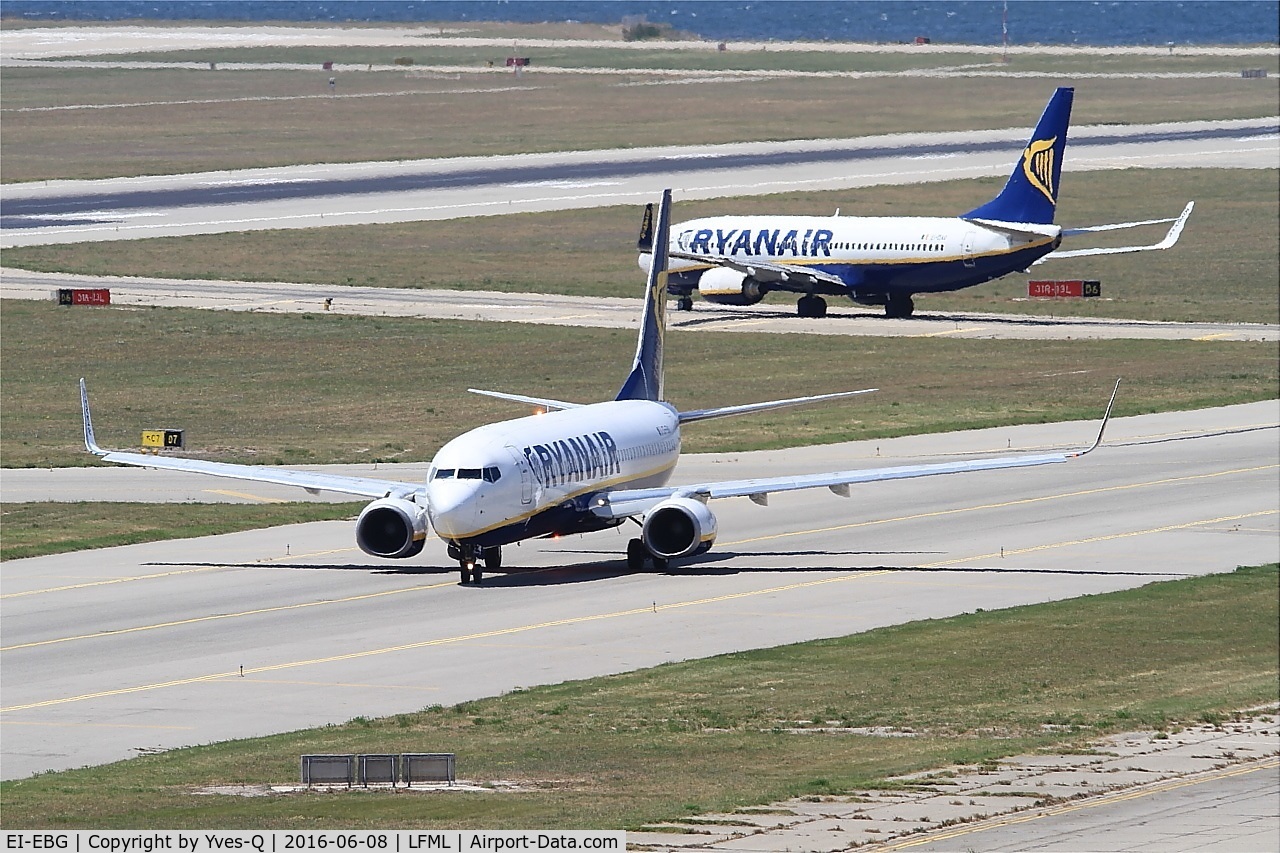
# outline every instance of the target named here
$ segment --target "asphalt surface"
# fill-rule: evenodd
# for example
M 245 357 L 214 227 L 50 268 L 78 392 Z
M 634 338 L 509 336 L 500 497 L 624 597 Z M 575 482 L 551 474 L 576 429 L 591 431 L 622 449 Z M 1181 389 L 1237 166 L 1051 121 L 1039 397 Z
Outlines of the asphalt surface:
M 543 294 L 325 286 L 309 284 L 170 280 L 41 273 L 4 269 L 0 271 L 0 298 L 49 300 L 58 288 L 108 288 L 114 305 L 160 305 L 206 309 L 293 313 L 324 312 L 372 316 L 413 317 L 635 329 L 642 309 L 640 299 L 575 297 Z M 691 312 L 668 311 L 668 327 L 675 330 L 986 339 L 1150 339 L 1280 341 L 1280 326 L 1263 324 L 1185 323 L 1007 314 L 917 311 L 911 319 L 888 319 L 881 309 L 862 308 L 832 299 L 826 319 L 798 318 L 792 305 L 762 304 L 742 309 L 697 302 Z
M 904 134 L 854 139 L 593 151 L 381 163 L 330 164 L 93 181 L 57 181 L 6 186 L 0 206 L 0 247 L 270 229 L 431 220 L 642 203 L 657 197 L 664 188 L 675 188 L 677 199 L 702 199 L 803 189 L 816 190 L 1007 175 L 1026 140 L 1028 128 L 962 133 Z M 1250 120 L 1074 128 L 1064 167 L 1066 172 L 1135 167 L 1211 167 L 1276 168 L 1280 163 L 1280 118 Z
M 271 176 L 256 181 L 248 174 L 243 181 L 209 178 L 167 182 L 144 179 L 133 188 L 111 189 L 108 181 L 101 192 L 50 189 L 27 197 L 7 195 L 0 203 L 0 228 L 31 228 L 66 220 L 68 224 L 106 224 L 120 219 L 95 219 L 105 209 L 123 217 L 139 210 L 245 204 L 335 196 L 393 194 L 429 190 L 478 188 L 492 185 L 551 181 L 588 182 L 603 179 L 626 179 L 655 174 L 675 176 L 710 170 L 774 169 L 835 164 L 848 169 L 860 162 L 900 157 L 943 157 L 994 152 L 1016 156 L 1018 141 L 1005 138 L 975 138 L 958 134 L 940 134 L 926 143 L 888 137 L 828 141 L 823 143 L 706 146 L 699 149 L 651 149 L 621 157 L 615 152 L 604 152 L 592 158 L 467 158 L 454 162 L 415 161 L 397 164 L 391 170 L 379 169 L 345 175 L 332 167 L 317 175 L 315 167 L 303 167 L 297 180 L 287 181 Z M 1091 147 L 1182 142 L 1205 142 L 1221 145 L 1278 133 L 1280 126 L 1273 119 L 1259 122 L 1188 123 L 1186 127 L 1162 126 L 1118 130 L 1085 129 L 1082 138 Z

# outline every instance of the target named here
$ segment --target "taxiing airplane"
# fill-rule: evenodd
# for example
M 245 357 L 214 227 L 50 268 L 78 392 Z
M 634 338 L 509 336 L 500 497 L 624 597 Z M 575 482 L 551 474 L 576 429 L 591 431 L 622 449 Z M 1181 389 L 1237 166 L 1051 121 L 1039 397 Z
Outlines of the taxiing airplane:
M 1178 217 L 1068 229 L 1053 224 L 1074 89 L 1058 87 L 999 196 L 959 217 L 869 217 L 847 216 L 723 216 L 703 218 L 672 227 L 669 289 L 681 310 L 691 310 L 694 292 L 709 302 L 740 306 L 756 304 L 770 291 L 801 293 L 797 308 L 801 317 L 826 316 L 825 296 L 844 296 L 863 305 L 883 305 L 888 317 L 909 317 L 914 312 L 913 294 L 956 290 L 984 283 L 1049 259 L 1167 249 L 1176 243 L 1195 203 L 1190 201 Z M 1173 222 L 1164 239 L 1151 245 L 1057 251 L 1064 236 Z M 641 267 L 647 270 L 654 237 L 651 231 L 642 231 L 638 245 Z
M 1091 447 L 1077 452 L 1019 456 L 811 475 L 676 485 L 667 484 L 680 454 L 682 425 L 702 420 L 846 398 L 876 390 L 868 389 L 718 408 L 680 411 L 663 399 L 663 351 L 667 277 L 670 191 L 665 191 L 653 226 L 657 239 L 632 369 L 613 400 L 587 405 L 500 392 L 469 390 L 548 410 L 544 413 L 477 427 L 446 443 L 432 459 L 425 484 L 105 450 L 96 443 L 85 382 L 80 380 L 84 440 L 89 451 L 112 463 L 192 472 L 371 497 L 355 523 L 355 541 L 366 554 L 383 558 L 408 558 L 421 553 L 430 529 L 447 544 L 448 555 L 459 562 L 462 584 L 482 582 L 483 571 L 501 568 L 501 546 L 531 538 L 593 532 L 636 520 L 641 533 L 627 544 L 628 567 L 639 572 L 647 563 L 662 571 L 670 560 L 702 554 L 714 544 L 718 525 L 708 501 L 737 496 L 765 505 L 768 493 L 823 487 L 847 498 L 856 483 L 1059 463 L 1082 456 L 1101 444 L 1102 430 Z

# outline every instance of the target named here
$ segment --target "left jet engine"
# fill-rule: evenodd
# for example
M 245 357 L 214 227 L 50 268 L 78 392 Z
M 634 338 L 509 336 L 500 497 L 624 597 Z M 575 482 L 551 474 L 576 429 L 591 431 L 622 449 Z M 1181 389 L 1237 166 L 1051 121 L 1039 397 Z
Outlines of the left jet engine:
M 729 268 L 715 267 L 705 271 L 699 276 L 698 287 L 699 293 L 704 300 L 717 304 L 736 306 L 749 306 L 760 302 L 764 295 L 764 291 L 755 279 Z
M 649 512 L 644 521 L 641 538 L 650 552 L 660 558 L 667 559 L 700 554 L 710 549 L 715 539 L 717 531 L 716 519 L 705 504 L 695 499 L 684 497 L 674 497 L 660 503 Z
M 406 558 L 415 556 L 423 550 L 428 530 L 428 518 L 426 508 L 404 498 L 382 498 L 372 502 L 364 508 L 356 522 L 356 541 L 361 550 L 370 555 L 385 558 Z

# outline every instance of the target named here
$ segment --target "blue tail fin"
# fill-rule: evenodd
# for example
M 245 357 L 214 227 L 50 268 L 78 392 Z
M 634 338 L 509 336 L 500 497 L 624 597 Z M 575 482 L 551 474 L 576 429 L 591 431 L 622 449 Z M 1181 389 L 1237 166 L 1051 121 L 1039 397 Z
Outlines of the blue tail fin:
M 670 223 L 671 189 L 666 189 L 654 219 L 652 204 L 646 207 L 646 232 L 652 234 L 652 254 L 638 344 L 631 371 L 615 398 L 619 400 L 638 399 L 656 401 L 663 400 L 663 342 L 667 293 L 669 236 Z
M 1067 132 L 1075 89 L 1063 87 L 1057 89 L 1048 104 L 1027 146 L 1000 194 L 993 200 L 963 215 L 966 220 L 974 218 L 1018 223 L 1053 224 Z

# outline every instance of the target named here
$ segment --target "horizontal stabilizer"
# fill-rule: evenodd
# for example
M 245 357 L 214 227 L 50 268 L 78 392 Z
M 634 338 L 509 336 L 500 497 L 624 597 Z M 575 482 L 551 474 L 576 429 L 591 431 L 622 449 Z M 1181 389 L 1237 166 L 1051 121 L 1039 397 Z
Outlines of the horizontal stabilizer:
M 1181 214 L 1173 219 L 1152 220 L 1086 227 L 1064 231 L 1065 234 L 1089 233 L 1158 224 L 1169 222 L 1173 223 L 1163 239 L 1156 243 L 1150 245 L 1080 249 L 1054 252 L 1036 260 L 1036 264 L 1042 263 L 1046 260 L 1097 255 L 1119 254 L 1168 249 L 1177 243 L 1184 227 L 1194 207 L 1194 201 L 1187 204 Z
M 1051 238 L 1058 236 L 1060 230 L 1057 225 L 1047 224 L 1008 222 L 977 218 L 967 218 L 963 220 L 971 223 L 1026 239 Z
M 821 395 L 709 409 L 704 409 L 678 413 L 679 422 L 683 423 L 792 407 L 845 398 L 877 391 L 878 389 L 873 388 L 853 391 L 839 392 Z
M 480 395 L 488 396 L 513 402 L 528 404 L 551 410 L 564 410 L 582 407 L 581 404 L 529 396 L 471 388 L 468 392 Z

